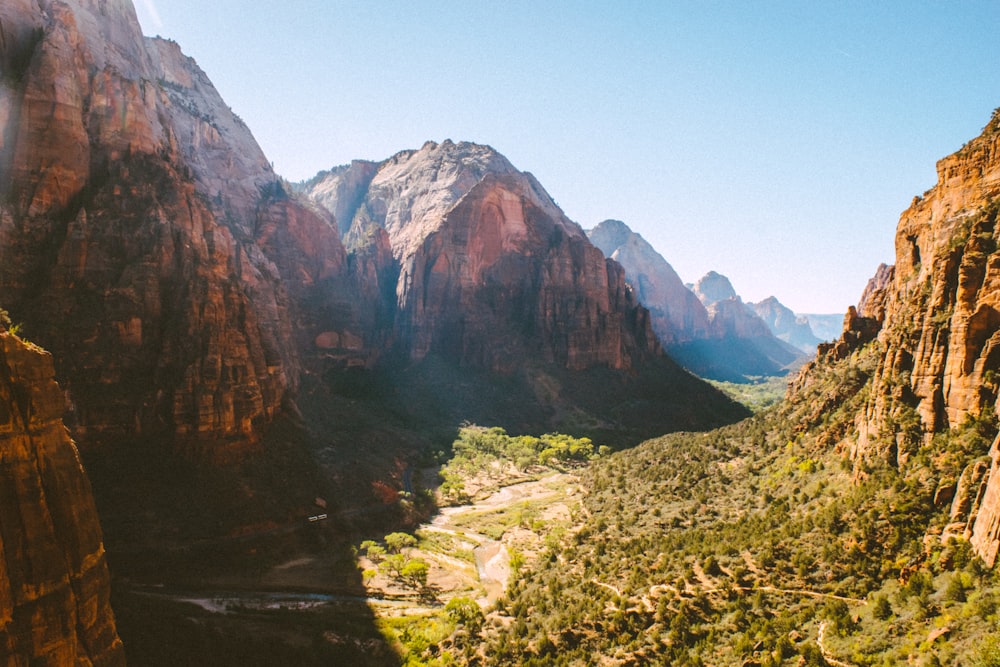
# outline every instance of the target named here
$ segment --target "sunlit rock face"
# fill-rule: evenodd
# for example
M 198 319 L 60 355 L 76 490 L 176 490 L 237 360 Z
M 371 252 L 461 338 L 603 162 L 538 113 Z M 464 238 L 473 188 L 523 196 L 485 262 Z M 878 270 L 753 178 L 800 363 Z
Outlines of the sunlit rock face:
M 63 396 L 55 381 L 51 355 L 26 344 L 0 328 L 0 549 L 0 665 L 124 665 L 124 654 L 109 603 L 110 586 L 101 533 L 90 485 L 79 461 L 77 451 L 62 422 Z
M 896 232 L 896 262 L 894 268 L 882 267 L 866 290 L 859 314 L 881 322 L 880 338 L 887 351 L 876 372 L 876 385 L 900 384 L 889 380 L 903 378 L 906 393 L 928 432 L 958 425 L 967 417 L 997 406 L 996 372 L 1000 363 L 1000 258 L 997 252 L 997 198 L 1000 194 L 1000 127 L 995 116 L 983 133 L 958 152 L 938 162 L 938 183 L 903 212 Z M 886 425 L 901 405 L 900 396 L 876 391 L 861 422 L 863 439 Z
M 453 358 L 464 364 L 508 373 L 532 359 L 575 370 L 598 366 L 627 371 L 643 360 L 660 354 L 646 311 L 637 304 L 618 265 L 606 261 L 601 252 L 590 243 L 580 227 L 568 219 L 532 175 L 519 172 L 504 157 L 488 146 L 447 141 L 440 144 L 428 142 L 419 150 L 401 152 L 373 169 L 371 163 L 360 162 L 322 174 L 305 186 L 317 202 L 337 213 L 354 247 L 364 247 L 384 232 L 398 268 L 396 334 L 411 359 L 418 360 L 432 352 Z
M 344 249 L 328 215 L 289 196 L 243 122 L 231 112 L 202 71 L 173 42 L 143 38 L 130 2 L 19 0 L 0 6 L 2 75 L 0 101 L 0 291 L 4 305 L 57 359 L 57 371 L 71 401 L 74 428 L 84 445 L 93 439 L 147 435 L 164 436 L 200 455 L 226 460 L 254 443 L 261 426 L 273 419 L 298 381 L 302 360 L 318 334 L 330 330 L 343 339 L 359 339 L 356 313 L 367 311 L 352 294 Z M 335 321 L 317 321 L 320 311 L 346 313 Z
M 928 442 L 934 432 L 961 425 L 967 418 L 994 415 L 997 409 L 1000 363 L 1000 255 L 997 251 L 997 216 L 1000 205 L 1000 118 L 995 114 L 980 136 L 937 163 L 938 184 L 914 200 L 901 216 L 895 236 L 895 266 L 881 266 L 867 286 L 857 309 L 852 308 L 845 320 L 845 332 L 841 340 L 820 350 L 840 358 L 876 337 L 883 350 L 874 373 L 871 395 L 864 411 L 856 417 L 857 439 L 852 451 L 860 458 L 879 458 L 901 466 L 921 442 L 900 425 L 915 423 Z M 1000 481 L 993 444 L 993 464 L 985 478 L 983 461 L 974 462 L 963 478 L 983 478 L 983 484 L 966 484 L 967 507 L 953 517 L 979 553 L 991 563 L 995 560 L 1000 532 Z

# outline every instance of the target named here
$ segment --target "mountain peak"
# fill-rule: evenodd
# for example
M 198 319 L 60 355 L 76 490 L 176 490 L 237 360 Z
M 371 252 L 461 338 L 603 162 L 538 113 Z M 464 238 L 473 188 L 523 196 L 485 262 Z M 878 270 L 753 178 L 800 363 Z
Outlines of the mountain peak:
M 693 291 L 706 307 L 725 300 L 732 299 L 738 299 L 737 294 L 730 281 L 727 277 L 714 271 L 710 271 L 695 284 Z

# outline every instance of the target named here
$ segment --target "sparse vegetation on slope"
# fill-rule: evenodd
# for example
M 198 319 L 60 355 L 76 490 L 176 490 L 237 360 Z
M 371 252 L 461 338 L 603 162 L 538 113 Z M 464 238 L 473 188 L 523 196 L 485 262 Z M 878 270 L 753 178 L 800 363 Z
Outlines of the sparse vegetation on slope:
M 731 665 L 833 664 L 892 665 L 915 659 L 967 664 L 983 658 L 979 639 L 997 630 L 1000 581 L 973 555 L 963 539 L 941 538 L 950 505 L 935 494 L 939 482 L 984 453 L 996 429 L 991 414 L 924 443 L 901 468 L 850 459 L 853 417 L 866 400 L 878 347 L 874 344 L 843 361 L 814 368 L 810 382 L 787 404 L 735 425 L 704 434 L 673 434 L 593 463 L 582 476 L 590 516 L 580 531 L 552 546 L 531 571 L 514 583 L 496 607 L 505 616 L 486 628 L 485 664 L 590 664 L 603 655 L 608 664 Z

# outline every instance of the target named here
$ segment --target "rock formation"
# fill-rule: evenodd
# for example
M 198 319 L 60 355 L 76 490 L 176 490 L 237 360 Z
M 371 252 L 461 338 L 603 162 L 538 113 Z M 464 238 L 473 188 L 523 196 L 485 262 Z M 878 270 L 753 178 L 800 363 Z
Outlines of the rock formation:
M 590 240 L 608 256 L 623 265 L 627 280 L 643 305 L 650 309 L 653 328 L 669 354 L 694 373 L 708 378 L 741 382 L 749 377 L 783 374 L 802 354 L 774 337 L 766 323 L 739 298 L 728 279 L 712 271 L 694 286 L 685 286 L 671 266 L 650 244 L 620 221 L 609 220 L 601 223 L 588 233 Z
M 887 351 L 876 372 L 876 383 L 892 384 L 891 379 L 906 378 L 907 392 L 928 433 L 961 424 L 967 416 L 979 416 L 984 409 L 994 410 L 997 402 L 996 370 L 1000 362 L 1000 259 L 996 251 L 996 219 L 1000 189 L 1000 117 L 994 116 L 982 135 L 937 164 L 938 183 L 902 214 L 896 234 L 896 263 L 893 270 L 883 266 L 866 290 L 859 314 L 882 322 L 880 338 Z M 874 436 L 904 405 L 881 391 L 873 396 L 862 424 L 861 441 Z
M 872 391 L 863 413 L 856 417 L 857 441 L 851 451 L 861 458 L 879 458 L 902 466 L 923 435 L 926 444 L 936 432 L 960 426 L 969 418 L 995 420 L 998 400 L 1000 360 L 1000 255 L 997 251 L 997 215 L 1000 208 L 1000 114 L 995 113 L 981 135 L 937 163 L 938 184 L 914 200 L 902 214 L 896 232 L 896 261 L 894 266 L 881 266 L 866 287 L 857 309 L 852 308 L 845 320 L 845 335 L 835 344 L 821 347 L 821 357 L 842 358 L 861 345 L 877 337 L 881 350 L 872 380 Z M 997 443 L 993 443 L 993 463 L 986 480 L 982 462 L 975 462 L 962 476 L 966 489 L 960 483 L 952 518 L 988 563 L 995 559 L 1000 538 L 1000 475 L 997 468 Z
M 488 147 L 446 142 L 404 152 L 379 165 L 359 161 L 314 180 L 309 192 L 336 214 L 352 245 L 347 254 L 333 216 L 277 178 L 246 125 L 226 105 L 203 72 L 173 42 L 143 38 L 128 0 L 16 0 L 0 7 L 3 28 L 0 109 L 0 284 L 5 306 L 55 358 L 57 376 L 67 392 L 71 427 L 84 451 L 93 443 L 155 440 L 198 461 L 233 462 L 262 447 L 261 433 L 298 398 L 303 378 L 328 378 L 348 370 L 401 367 L 433 356 L 469 368 L 510 374 L 539 364 L 574 372 L 597 368 L 634 376 L 662 356 L 643 308 L 636 303 L 617 264 L 606 262 L 577 225 L 567 219 L 537 181 Z M 717 397 L 707 403 L 725 413 L 729 404 Z
M 640 235 L 634 232 L 621 221 L 606 220 L 588 232 L 589 239 L 608 257 L 620 263 L 625 269 L 626 279 L 632 286 L 640 302 L 650 310 L 654 330 L 663 345 L 668 346 L 709 337 L 710 325 L 708 311 L 691 290 L 687 288 L 669 263 Z
M 318 203 L 342 216 L 340 224 L 357 248 L 384 232 L 398 268 L 396 342 L 414 362 L 432 354 L 452 358 L 465 366 L 509 373 L 524 366 L 526 361 L 538 361 L 572 371 L 596 367 L 631 373 L 661 355 L 645 309 L 638 304 L 619 264 L 604 258 L 578 225 L 567 218 L 532 175 L 517 171 L 504 157 L 488 146 L 447 141 L 440 144 L 428 142 L 419 150 L 402 152 L 378 165 L 373 175 L 371 163 L 359 162 L 321 174 L 301 187 Z
M 988 473 L 984 476 L 976 476 L 980 469 L 971 466 L 970 476 L 981 482 L 973 488 L 977 493 L 966 520 L 965 536 L 969 538 L 974 549 L 983 559 L 986 564 L 991 567 L 995 565 L 1000 548 L 1000 437 L 991 447 L 991 461 L 988 467 Z
M 0 324 L 0 571 L 0 665 L 124 665 L 124 654 L 109 603 L 110 586 L 101 533 L 90 485 L 62 420 L 63 396 L 55 381 L 52 356 L 4 331 Z
M 346 324 L 317 323 L 301 303 L 318 299 L 334 311 L 338 298 L 328 287 L 347 275 L 346 254 L 327 218 L 289 197 L 245 125 L 227 107 L 205 75 L 171 42 L 143 39 L 130 2 L 21 0 L 0 9 L 4 30 L 3 61 L 0 160 L 0 245 L 4 252 L 0 283 L 6 306 L 56 358 L 57 371 L 72 400 L 75 432 L 83 443 L 113 437 L 165 437 L 208 458 L 225 459 L 256 441 L 260 426 L 272 420 L 299 379 L 302 342 L 322 324 L 342 338 L 361 337 L 341 330 Z
M 711 270 L 691 288 L 706 308 L 710 319 L 708 338 L 686 344 L 672 346 L 667 349 L 683 364 L 697 373 L 714 379 L 743 382 L 752 377 L 784 375 L 804 360 L 804 355 L 799 349 L 776 337 L 764 319 L 739 297 L 728 278 Z
M 750 305 L 758 316 L 766 323 L 773 334 L 779 339 L 791 345 L 808 354 L 814 353 L 816 347 L 821 341 L 814 333 L 807 318 L 798 316 L 790 309 L 784 306 L 776 297 L 772 296 L 764 300 Z

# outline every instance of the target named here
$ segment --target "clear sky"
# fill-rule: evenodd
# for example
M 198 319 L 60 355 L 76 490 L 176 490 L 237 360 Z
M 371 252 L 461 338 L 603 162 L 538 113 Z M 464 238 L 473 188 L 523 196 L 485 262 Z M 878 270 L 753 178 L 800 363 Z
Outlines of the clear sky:
M 247 122 L 279 174 L 296 181 L 355 158 L 380 160 L 429 140 L 465 140 L 492 145 L 522 170 L 533 172 L 569 216 L 587 229 L 609 217 L 623 220 L 652 243 L 688 283 L 712 269 L 728 276 L 746 301 L 774 296 L 797 312 L 845 312 L 880 262 L 892 263 L 895 222 L 912 199 L 936 183 L 935 162 L 978 134 L 1000 102 L 1000 2 L 811 2 L 532 1 L 308 0 L 134 0 L 145 33 L 172 38 L 206 71 L 230 106 Z

